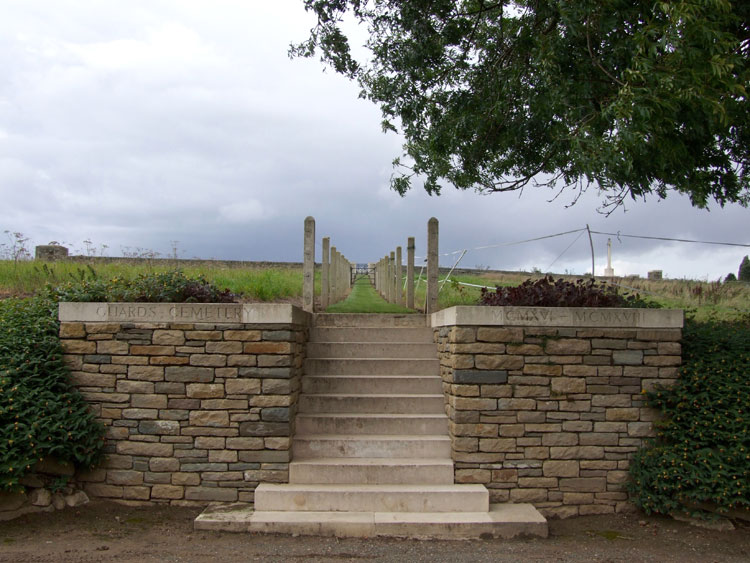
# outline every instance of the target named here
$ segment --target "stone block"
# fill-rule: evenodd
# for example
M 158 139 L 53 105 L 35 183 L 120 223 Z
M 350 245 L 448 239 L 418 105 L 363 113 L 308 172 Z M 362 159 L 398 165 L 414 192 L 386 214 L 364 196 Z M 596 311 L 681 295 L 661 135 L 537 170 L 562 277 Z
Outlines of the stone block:
M 616 395 L 592 395 L 592 406 L 597 407 L 632 407 L 632 400 L 630 395 Z
M 215 354 L 190 354 L 190 366 L 209 367 L 223 367 L 227 365 L 227 358 L 225 355 Z
M 139 423 L 138 429 L 141 434 L 162 435 L 173 435 L 171 436 L 179 435 L 180 429 L 180 425 L 178 421 L 160 420 L 144 420 Z
M 158 416 L 158 409 L 129 408 L 122 410 L 122 419 L 141 420 L 145 420 L 156 419 Z
M 79 323 L 61 322 L 59 332 L 59 337 L 63 339 L 67 339 L 84 338 L 86 334 L 83 323 Z
M 123 393 L 144 393 L 149 394 L 154 393 L 155 385 L 153 382 L 143 381 L 137 381 L 121 379 L 116 382 L 116 391 Z
M 502 398 L 497 400 L 497 410 L 502 411 L 507 411 L 520 410 L 531 411 L 536 409 L 536 400 L 532 399 L 523 399 L 519 398 L 505 399 Z
M 482 411 L 497 410 L 498 399 L 480 398 L 449 397 L 451 406 L 457 410 L 471 410 Z
M 189 365 L 189 358 L 184 356 L 151 356 L 149 362 L 150 365 L 168 366 L 174 366 Z
M 90 497 L 103 498 L 123 498 L 123 486 L 118 486 L 99 483 L 89 483 L 85 485 L 85 491 Z M 64 506 L 64 498 L 63 501 Z
M 523 341 L 523 329 L 519 328 L 501 328 L 479 327 L 476 336 L 478 341 L 489 342 L 519 343 Z
M 131 406 L 138 408 L 148 408 L 146 409 L 155 408 L 159 409 L 162 408 L 166 408 L 168 403 L 167 396 L 160 394 L 139 394 L 135 393 L 131 395 Z
M 513 396 L 517 398 L 540 397 L 550 397 L 550 388 L 547 386 L 521 385 L 515 385 L 513 388 Z
M 179 471 L 180 467 L 179 459 L 171 458 L 160 458 L 156 457 L 149 460 L 149 470 L 153 472 L 172 472 Z
M 515 438 L 501 438 L 483 439 L 485 438 L 479 440 L 479 451 L 484 452 L 516 452 L 517 446 Z
M 238 451 L 218 450 L 210 450 L 209 453 L 209 463 L 234 463 L 238 461 Z M 202 477 L 206 478 L 205 475 Z
M 132 355 L 147 356 L 171 356 L 175 354 L 175 350 L 174 346 L 144 345 L 131 345 L 130 352 Z
M 226 439 L 226 449 L 231 450 L 259 450 L 264 448 L 264 440 L 260 437 L 230 437 Z
M 580 445 L 585 446 L 617 446 L 619 443 L 619 434 L 615 433 L 604 433 L 593 432 L 589 433 L 580 433 Z
M 456 370 L 471 370 L 474 366 L 474 355 L 454 355 L 450 356 L 450 361 L 449 365 Z
M 607 490 L 606 478 L 600 477 L 578 477 L 576 478 L 561 478 L 559 482 L 559 489 L 563 492 L 603 492 Z
M 152 339 L 153 344 L 158 345 L 173 345 L 180 346 L 185 343 L 185 333 L 181 330 L 155 330 Z
M 613 363 L 616 365 L 641 365 L 643 362 L 643 351 L 639 350 L 619 350 L 613 352 L 612 357 Z
M 243 399 L 203 399 L 200 403 L 200 408 L 204 410 L 247 410 L 248 406 L 248 401 Z
M 218 428 L 229 426 L 229 413 L 222 411 L 195 411 L 190 412 L 189 423 L 192 426 L 201 426 Z
M 110 388 L 116 385 L 116 379 L 115 375 L 107 375 L 99 373 L 94 373 L 79 371 L 71 371 L 69 375 L 69 379 L 72 384 L 79 387 L 106 387 Z
M 479 483 L 486 484 L 491 481 L 491 471 L 486 469 L 457 469 L 455 472 L 455 483 Z
M 640 419 L 640 409 L 636 408 L 611 408 L 606 411 L 606 421 L 624 421 L 628 422 L 637 421 Z
M 546 433 L 542 435 L 542 446 L 574 446 L 579 444 L 579 435 L 576 433 L 567 433 L 562 432 L 558 433 Z
M 476 368 L 482 370 L 515 370 L 522 369 L 524 365 L 524 356 L 504 355 L 476 355 L 474 363 Z
M 107 483 L 111 485 L 121 485 L 126 486 L 141 485 L 143 482 L 143 473 L 139 471 L 127 470 L 109 470 L 107 473 Z
M 290 355 L 259 355 L 257 358 L 257 365 L 262 368 L 287 367 L 291 366 L 293 357 Z
M 681 360 L 681 356 L 675 356 L 657 355 L 655 356 L 645 356 L 643 363 L 647 366 L 665 367 L 676 366 L 680 366 L 682 362 Z
M 563 492 L 563 504 L 567 505 L 571 505 L 594 504 L 594 493 L 568 492 Z
M 548 376 L 552 377 L 561 375 L 564 367 L 560 365 L 540 364 L 534 364 L 526 363 L 523 368 L 524 375 Z
M 154 485 L 151 489 L 151 498 L 158 499 L 168 499 L 175 500 L 183 498 L 185 491 L 184 487 L 175 485 L 160 484 L 158 485 Z
M 543 462 L 543 475 L 550 477 L 579 477 L 579 462 L 575 460 L 568 460 L 564 461 L 560 460 L 548 460 Z
M 291 405 L 293 397 L 286 395 L 254 395 L 249 397 L 250 405 L 254 407 L 259 407 L 263 408 L 268 407 L 283 407 Z
M 265 437 L 264 440 L 264 448 L 272 450 L 288 450 L 291 445 L 291 437 Z
M 628 436 L 633 437 L 650 437 L 655 435 L 654 431 L 653 426 L 651 422 L 628 422 L 627 425 L 627 432 Z
M 550 457 L 553 459 L 572 460 L 587 460 L 600 459 L 604 458 L 604 448 L 601 446 L 570 446 L 566 447 L 550 447 Z
M 191 486 L 199 485 L 201 480 L 199 474 L 193 473 L 185 473 L 182 472 L 178 473 L 171 473 L 171 481 L 172 485 L 183 486 Z
M 256 342 L 261 340 L 261 330 L 226 330 L 224 333 L 224 339 L 228 341 Z
M 460 384 L 502 384 L 507 382 L 508 374 L 506 370 L 487 370 L 465 369 L 454 370 L 453 382 Z
M 96 346 L 96 354 L 113 355 L 124 355 L 129 353 L 129 343 L 113 340 L 103 340 L 101 341 L 97 341 Z
M 292 392 L 292 382 L 288 379 L 264 379 L 258 380 L 261 385 L 261 391 L 263 394 L 278 395 L 288 394 Z M 246 381 L 253 381 L 251 380 L 243 380 Z
M 159 366 L 152 366 L 130 365 L 128 368 L 128 379 L 151 381 L 160 381 L 164 380 L 165 367 Z
M 547 340 L 545 347 L 545 353 L 552 355 L 578 355 L 591 353 L 591 341 L 584 339 L 561 338 Z
M 227 355 L 227 366 L 244 367 L 253 367 L 257 365 L 257 357 L 252 355 L 247 355 L 244 354 L 240 355 Z
M 284 355 L 292 353 L 292 344 L 289 342 L 280 341 L 272 342 L 265 341 L 261 342 L 255 342 L 245 343 L 242 348 L 242 350 L 245 354 L 264 355 L 284 354 Z M 232 352 L 236 354 L 241 352 Z
M 62 339 L 60 342 L 66 354 L 96 354 L 96 342 L 81 340 L 68 340 Z
M 166 381 L 188 383 L 207 383 L 214 381 L 214 370 L 209 367 L 175 366 L 164 368 Z
M 186 393 L 188 398 L 200 399 L 211 398 L 223 398 L 225 394 L 225 386 L 222 384 L 213 384 L 191 383 L 186 386 Z
M 125 455 L 143 456 L 164 457 L 168 457 L 172 456 L 174 450 L 172 444 L 164 443 L 139 442 L 135 441 L 121 441 L 116 444 L 116 450 L 118 454 Z
M 515 489 L 511 489 L 510 494 L 510 501 L 516 503 L 537 503 L 546 502 L 548 497 L 548 493 L 547 489 L 523 489 L 517 488 Z

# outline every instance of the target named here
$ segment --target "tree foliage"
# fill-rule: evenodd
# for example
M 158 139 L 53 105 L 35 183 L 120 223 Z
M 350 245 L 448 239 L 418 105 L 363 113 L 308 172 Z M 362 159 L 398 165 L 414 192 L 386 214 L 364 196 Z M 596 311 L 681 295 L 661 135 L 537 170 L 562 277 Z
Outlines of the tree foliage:
M 746 255 L 743 259 L 739 267 L 738 274 L 738 280 L 741 281 L 750 282 L 750 258 Z
M 670 190 L 687 194 L 695 206 L 704 207 L 713 199 L 721 205 L 734 202 L 747 205 L 749 197 L 748 58 L 750 54 L 750 2 L 703 0 L 664 2 L 627 2 L 620 0 L 566 2 L 550 0 L 508 2 L 488 0 L 305 0 L 305 7 L 318 17 L 309 39 L 290 48 L 293 56 L 321 54 L 323 62 L 362 85 L 362 95 L 381 106 L 384 130 L 401 130 L 405 137 L 403 166 L 398 158 L 391 186 L 403 195 L 418 175 L 428 193 L 439 194 L 443 183 L 490 192 L 517 190 L 530 184 L 573 187 L 578 193 L 592 184 L 604 192 L 608 204 L 620 204 L 626 197 L 665 196 Z M 341 23 L 350 16 L 368 27 L 370 59 L 363 62 L 354 58 Z

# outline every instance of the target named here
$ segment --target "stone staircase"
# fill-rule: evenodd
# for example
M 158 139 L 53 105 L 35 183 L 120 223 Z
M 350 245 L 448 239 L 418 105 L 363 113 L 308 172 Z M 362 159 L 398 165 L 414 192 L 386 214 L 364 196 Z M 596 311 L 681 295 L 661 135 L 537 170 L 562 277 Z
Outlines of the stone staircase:
M 196 528 L 360 537 L 381 536 L 445 538 L 510 537 L 522 535 L 547 537 L 547 521 L 530 505 L 517 504 L 489 505 L 489 493 L 482 484 L 454 484 L 453 464 L 437 352 L 426 316 L 420 315 L 316 315 L 309 342 L 293 442 L 288 484 L 261 483 L 256 489 L 254 511 L 232 510 L 205 513 L 196 520 Z

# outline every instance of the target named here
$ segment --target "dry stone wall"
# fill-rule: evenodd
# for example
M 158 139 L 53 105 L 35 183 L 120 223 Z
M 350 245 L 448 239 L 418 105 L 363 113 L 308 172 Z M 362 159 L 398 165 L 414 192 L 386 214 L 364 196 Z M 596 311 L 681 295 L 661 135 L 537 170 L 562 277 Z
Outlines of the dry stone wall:
M 682 311 L 597 309 L 559 309 L 520 307 L 456 307 L 433 314 L 432 320 L 441 362 L 441 373 L 450 423 L 456 483 L 482 483 L 489 488 L 492 502 L 531 502 L 547 516 L 567 516 L 618 512 L 631 509 L 625 487 L 629 460 L 645 438 L 653 434 L 652 423 L 658 414 L 644 405 L 643 393 L 659 385 L 668 386 L 676 380 L 681 359 Z
M 64 303 L 60 305 L 60 335 L 74 382 L 107 428 L 106 458 L 100 468 L 77 476 L 90 496 L 139 501 L 205 505 L 209 501 L 252 501 L 258 482 L 288 482 L 288 463 L 310 315 L 290 305 L 264 304 L 134 304 Z

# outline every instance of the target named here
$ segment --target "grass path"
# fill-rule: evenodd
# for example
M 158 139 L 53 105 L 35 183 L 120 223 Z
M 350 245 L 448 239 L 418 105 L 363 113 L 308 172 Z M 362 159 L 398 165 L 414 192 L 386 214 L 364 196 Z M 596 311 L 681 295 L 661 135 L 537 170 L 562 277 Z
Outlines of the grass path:
M 343 301 L 330 306 L 326 310 L 327 313 L 415 313 L 416 311 L 399 305 L 386 302 L 376 291 L 370 283 L 368 278 L 359 278 L 355 283 L 349 296 Z

